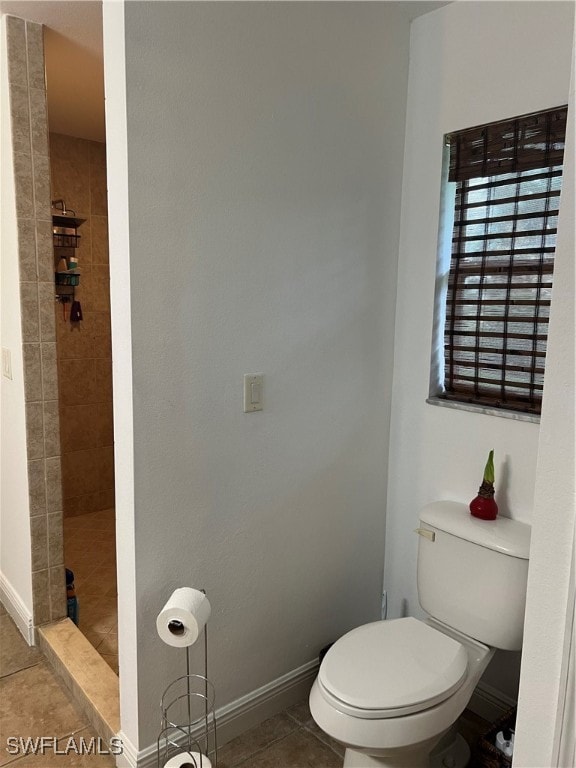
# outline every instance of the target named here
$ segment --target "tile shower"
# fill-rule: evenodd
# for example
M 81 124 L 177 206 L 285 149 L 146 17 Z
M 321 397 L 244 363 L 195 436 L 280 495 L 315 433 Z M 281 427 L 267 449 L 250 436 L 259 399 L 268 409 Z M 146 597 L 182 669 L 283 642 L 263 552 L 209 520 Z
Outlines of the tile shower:
M 51 198 L 64 200 L 66 207 L 85 222 L 78 228 L 79 246 L 74 253 L 78 259 L 79 284 L 74 297 L 82 306 L 82 322 L 70 322 L 70 303 L 55 302 L 56 340 L 58 374 L 64 544 L 64 564 L 74 572 L 81 630 L 112 668 L 117 672 L 117 604 L 115 550 L 113 424 L 112 411 L 112 375 L 105 144 L 53 133 L 50 137 Z M 55 248 L 55 262 L 63 254 Z

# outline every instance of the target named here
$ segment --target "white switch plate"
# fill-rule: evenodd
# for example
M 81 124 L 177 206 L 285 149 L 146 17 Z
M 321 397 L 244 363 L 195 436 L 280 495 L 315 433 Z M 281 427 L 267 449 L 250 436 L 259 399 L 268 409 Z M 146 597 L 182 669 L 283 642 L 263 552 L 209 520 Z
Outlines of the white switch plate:
M 244 412 L 247 413 L 263 410 L 263 374 L 244 374 Z
M 6 348 L 2 348 L 2 375 L 8 379 L 12 380 L 11 354 L 10 350 Z

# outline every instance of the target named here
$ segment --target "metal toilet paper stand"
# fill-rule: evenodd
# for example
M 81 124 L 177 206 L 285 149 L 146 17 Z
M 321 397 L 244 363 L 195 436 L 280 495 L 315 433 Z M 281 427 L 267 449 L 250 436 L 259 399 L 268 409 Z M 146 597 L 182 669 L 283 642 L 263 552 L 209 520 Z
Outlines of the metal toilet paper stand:
M 191 674 L 190 646 L 186 646 L 186 673 L 172 681 L 163 692 L 160 703 L 161 713 L 161 729 L 157 741 L 158 768 L 217 768 L 217 741 L 215 707 L 215 689 L 208 677 L 208 645 L 207 624 L 203 628 L 204 648 L 204 675 Z M 174 622 L 174 627 L 170 630 L 179 633 L 178 622 Z

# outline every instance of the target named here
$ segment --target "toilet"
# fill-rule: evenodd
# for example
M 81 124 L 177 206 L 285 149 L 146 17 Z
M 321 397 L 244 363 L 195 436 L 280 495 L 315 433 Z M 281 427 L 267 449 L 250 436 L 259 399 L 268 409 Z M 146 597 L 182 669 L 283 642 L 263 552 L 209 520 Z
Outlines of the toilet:
M 496 649 L 521 650 L 530 542 L 530 526 L 507 518 L 485 521 L 472 517 L 466 505 L 446 500 L 427 505 L 420 513 L 417 578 L 419 601 L 428 617 L 422 620 L 411 617 L 371 623 L 355 628 L 338 640 L 325 655 L 310 694 L 310 711 L 319 728 L 346 747 L 344 768 L 367 768 L 371 766 L 393 768 L 465 767 L 469 752 L 455 731 L 455 722 L 466 707 L 473 692 Z

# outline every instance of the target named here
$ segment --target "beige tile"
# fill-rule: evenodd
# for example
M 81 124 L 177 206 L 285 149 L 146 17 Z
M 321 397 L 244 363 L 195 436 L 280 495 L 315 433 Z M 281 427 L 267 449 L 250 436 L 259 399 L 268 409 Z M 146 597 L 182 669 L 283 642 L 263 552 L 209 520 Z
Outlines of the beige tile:
M 295 719 L 300 725 L 307 725 L 314 721 L 310 712 L 308 698 L 289 708 L 286 712 L 289 716 Z
M 9 82 L 26 87 L 28 83 L 27 62 L 26 45 L 25 24 L 22 19 L 11 16 L 7 16 L 7 42 Z
M 91 219 L 92 231 L 92 264 L 109 264 L 108 223 L 108 216 L 102 216 L 92 215 Z
M 61 451 L 60 446 L 60 432 L 59 415 L 58 400 L 44 401 L 43 405 L 44 415 L 44 446 L 45 454 L 46 458 L 59 456 Z
M 314 768 L 342 768 L 342 759 L 327 746 L 317 740 L 314 736 L 304 729 L 299 729 L 249 758 L 248 762 L 251 768 L 290 768 L 303 768 L 303 766 L 314 766 Z
M 51 622 L 65 617 L 67 613 L 66 586 L 65 585 L 65 569 L 63 564 L 50 567 L 49 575 L 50 577 L 50 602 Z
M 2 693 L 0 700 L 0 741 L 6 745 L 6 738 L 11 735 L 38 736 L 47 735 L 59 737 L 78 731 L 86 724 L 85 718 L 80 716 L 71 702 L 70 698 L 43 661 L 16 674 L 0 679 L 0 689 Z M 0 764 L 6 764 L 11 757 L 2 749 Z M 47 722 L 50 724 L 50 734 L 46 733 Z
M 63 536 L 63 516 L 61 512 L 55 512 L 48 514 L 47 519 L 48 547 L 48 563 L 51 568 L 64 563 Z
M 41 459 L 44 455 L 44 436 L 43 413 L 43 406 L 41 402 L 26 403 L 26 423 L 28 460 Z
M 29 154 L 21 153 L 13 153 L 14 164 L 16 203 L 16 212 L 18 217 L 23 218 L 30 218 L 35 216 L 33 180 L 32 169 L 32 159 Z
M 62 452 L 66 453 L 94 448 L 98 447 L 98 417 L 97 406 L 93 405 L 75 405 L 61 407 L 61 440 Z
M 90 170 L 90 152 L 88 142 L 83 140 L 58 134 L 51 133 L 49 137 L 52 174 L 52 195 L 54 199 L 61 198 L 65 199 L 67 206 L 75 211 L 77 216 L 85 218 L 90 211 L 90 195 L 88 182 Z
M 43 459 L 38 459 L 28 462 L 28 474 L 29 496 L 30 515 L 32 516 L 46 513 L 46 494 L 45 471 L 45 463 Z
M 26 21 L 26 35 L 27 47 L 28 69 L 28 81 L 31 88 L 45 89 L 44 46 L 42 25 L 31 21 Z
M 33 154 L 38 154 L 48 157 L 48 125 L 46 103 L 46 94 L 45 90 L 37 88 L 29 88 L 30 108 L 30 117 L 32 150 Z
M 36 218 L 46 220 L 51 214 L 51 197 L 50 174 L 49 158 L 45 155 L 33 153 L 32 160 L 34 184 L 34 208 Z
M 103 402 L 112 401 L 112 362 L 110 358 L 105 359 L 98 359 L 94 361 L 95 384 L 97 395 L 97 402 Z
M 114 487 L 114 451 L 113 446 L 106 446 L 98 449 L 99 477 L 100 484 L 98 490 L 110 488 Z
M 18 218 L 18 243 L 20 274 L 20 280 L 25 281 L 34 282 L 37 278 L 36 244 L 35 229 L 35 221 L 31 218 Z
M 56 342 L 44 342 L 41 346 L 42 382 L 43 399 L 48 400 L 53 400 L 58 399 L 58 393 L 57 356 Z
M 61 399 L 61 403 L 65 406 L 84 405 L 98 402 L 97 394 L 96 361 L 92 359 L 81 359 L 68 359 L 59 361 L 59 372 Z
M 36 227 L 37 257 L 37 267 L 38 279 L 42 282 L 52 282 L 54 279 L 54 255 L 52 229 L 52 224 L 51 220 L 36 220 Z
M 40 340 L 40 329 L 38 299 L 38 290 L 36 282 L 20 282 L 20 289 L 22 316 L 22 336 L 23 342 L 36 342 Z
M 33 610 L 35 625 L 43 624 L 50 621 L 50 594 L 49 573 L 47 569 L 32 574 Z
M 31 535 L 31 547 L 32 571 L 39 571 L 48 568 L 48 553 L 47 530 L 47 519 L 45 515 L 30 517 Z
M 26 402 L 37 401 L 41 401 L 43 396 L 42 393 L 42 373 L 40 344 L 36 343 L 26 343 L 22 345 L 23 351 L 24 377 L 24 382 L 25 398 Z
M 92 226 L 92 220 L 90 216 L 78 227 L 78 234 L 79 236 L 78 247 L 75 252 L 79 262 L 79 268 L 82 275 L 81 283 L 83 283 L 85 274 L 86 267 L 92 265 L 92 236 L 91 232 Z M 87 178 L 85 181 L 86 185 L 89 184 Z
M 113 446 L 114 442 L 113 408 L 111 402 L 96 405 L 97 413 L 97 430 L 98 446 Z
M 55 292 L 53 280 L 50 282 L 38 282 L 38 295 L 40 334 L 41 341 L 46 342 L 56 341 L 55 322 Z
M 30 114 L 28 96 L 28 90 L 26 87 L 13 84 L 10 88 L 10 108 L 12 124 L 12 129 L 13 151 L 30 155 L 31 151 L 30 120 Z
M 62 510 L 62 486 L 61 463 L 60 457 L 54 457 L 46 459 L 46 503 L 48 513 L 54 512 Z
M 227 765 L 235 765 L 256 752 L 291 734 L 298 726 L 292 719 L 282 713 L 265 721 L 258 726 L 246 732 L 230 742 L 218 751 L 218 757 Z
M 66 499 L 76 496 L 83 496 L 97 491 L 99 487 L 98 472 L 98 456 L 97 449 L 78 451 L 62 455 L 62 478 L 64 499 Z
M 37 647 L 33 647 L 29 646 L 15 625 L 11 618 L 7 613 L 3 613 L 0 617 L 0 678 L 5 676 L 34 665 L 41 661 L 41 655 Z
M 110 289 L 109 270 L 107 265 L 94 265 L 92 267 L 92 307 L 94 311 L 101 312 L 110 312 Z

